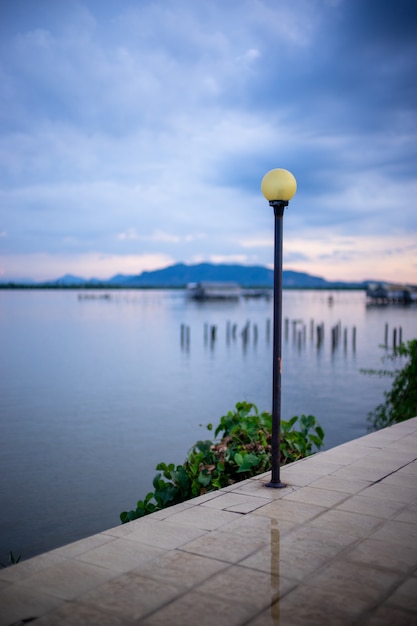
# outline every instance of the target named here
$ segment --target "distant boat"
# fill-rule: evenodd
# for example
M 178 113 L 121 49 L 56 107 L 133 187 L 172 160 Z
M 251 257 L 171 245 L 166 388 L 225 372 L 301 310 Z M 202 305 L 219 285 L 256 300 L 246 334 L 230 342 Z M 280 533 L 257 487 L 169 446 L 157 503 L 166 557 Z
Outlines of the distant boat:
M 239 299 L 242 294 L 242 288 L 238 283 L 232 282 L 222 282 L 205 282 L 191 283 L 187 285 L 187 295 L 192 298 L 198 300 L 234 300 Z
M 375 283 L 370 285 L 369 283 L 366 294 L 369 302 L 378 304 L 397 303 L 408 304 L 413 303 L 417 303 L 417 288 L 413 286 L 393 284 L 383 283 Z

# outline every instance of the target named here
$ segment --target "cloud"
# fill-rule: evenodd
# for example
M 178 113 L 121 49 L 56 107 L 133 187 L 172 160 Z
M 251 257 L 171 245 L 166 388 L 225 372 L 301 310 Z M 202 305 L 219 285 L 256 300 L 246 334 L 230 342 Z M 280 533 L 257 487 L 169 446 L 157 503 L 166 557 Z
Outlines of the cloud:
M 281 0 L 243 0 L 239 3 L 179 0 L 175 3 L 81 0 L 71 3 L 13 1 L 2 3 L 0 25 L 0 199 L 2 250 L 19 265 L 17 258 L 57 258 L 78 263 L 100 253 L 117 263 L 127 256 L 190 262 L 195 259 L 228 258 L 269 265 L 273 257 L 273 217 L 258 188 L 264 173 L 273 167 L 288 167 L 297 177 L 298 190 L 284 217 L 284 247 L 299 269 L 327 276 L 337 271 L 344 275 L 359 271 L 357 241 L 370 253 L 362 256 L 363 277 L 382 261 L 378 249 L 395 250 L 400 241 L 417 235 L 415 211 L 417 146 L 416 93 L 417 50 L 415 9 L 408 0 L 374 2 L 370 0 Z M 395 271 L 411 279 L 417 272 L 408 255 L 390 254 Z M 313 242 L 320 242 L 321 250 L 311 248 Z M 350 251 L 343 241 L 354 241 Z

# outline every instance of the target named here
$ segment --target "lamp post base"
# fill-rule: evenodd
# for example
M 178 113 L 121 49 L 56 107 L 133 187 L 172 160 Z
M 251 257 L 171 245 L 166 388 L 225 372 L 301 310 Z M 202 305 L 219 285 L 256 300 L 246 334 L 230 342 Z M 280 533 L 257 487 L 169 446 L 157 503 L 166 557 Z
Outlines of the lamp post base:
M 265 484 L 265 487 L 273 488 L 277 488 L 278 489 L 287 487 L 287 485 L 279 481 L 275 481 L 271 480 L 270 482 Z

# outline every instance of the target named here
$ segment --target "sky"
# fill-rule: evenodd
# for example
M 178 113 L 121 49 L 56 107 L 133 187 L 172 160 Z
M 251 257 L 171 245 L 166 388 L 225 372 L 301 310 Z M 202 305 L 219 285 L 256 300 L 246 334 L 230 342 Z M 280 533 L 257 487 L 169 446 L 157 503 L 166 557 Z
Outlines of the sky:
M 290 170 L 297 180 L 297 192 L 284 214 L 284 269 L 306 272 L 331 280 L 382 280 L 417 284 L 417 0 L 55 0 L 0 0 L 0 280 L 50 280 L 68 273 L 87 278 L 109 278 L 117 274 L 137 274 L 179 263 L 233 263 L 274 267 L 274 216 L 259 187 L 265 172 L 278 167 Z

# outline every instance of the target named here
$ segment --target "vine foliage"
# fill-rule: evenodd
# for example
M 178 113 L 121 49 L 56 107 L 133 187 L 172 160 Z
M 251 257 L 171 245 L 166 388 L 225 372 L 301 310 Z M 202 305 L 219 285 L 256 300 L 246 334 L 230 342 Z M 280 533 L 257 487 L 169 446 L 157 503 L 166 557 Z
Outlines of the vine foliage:
M 121 522 L 125 523 L 208 492 L 222 488 L 267 471 L 271 468 L 271 447 L 272 415 L 267 412 L 260 413 L 254 404 L 245 402 L 236 403 L 235 410 L 222 417 L 216 429 L 211 423 L 207 425 L 207 431 L 214 431 L 214 440 L 199 440 L 190 450 L 186 459 L 182 465 L 159 463 L 156 468 L 158 473 L 153 480 L 154 491 L 147 494 L 144 499 L 138 501 L 135 509 L 120 513 Z M 300 459 L 313 453 L 315 448 L 319 449 L 323 446 L 324 433 L 313 416 L 294 417 L 288 421 L 281 421 L 281 465 Z
M 385 401 L 368 414 L 368 420 L 371 430 L 377 430 L 391 425 L 417 416 L 417 338 L 405 343 L 403 343 L 390 354 L 386 355 L 383 359 L 393 361 L 406 358 L 406 363 L 401 369 L 389 370 L 384 369 L 380 370 L 362 370 L 363 373 L 370 374 L 376 374 L 382 376 L 389 376 L 393 378 L 393 382 L 390 390 L 384 392 Z

